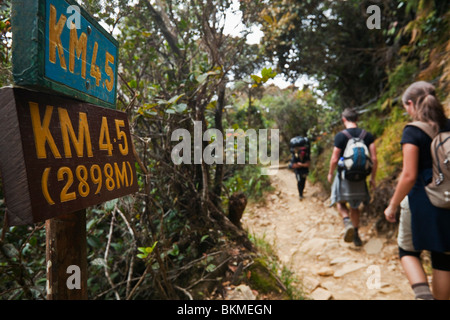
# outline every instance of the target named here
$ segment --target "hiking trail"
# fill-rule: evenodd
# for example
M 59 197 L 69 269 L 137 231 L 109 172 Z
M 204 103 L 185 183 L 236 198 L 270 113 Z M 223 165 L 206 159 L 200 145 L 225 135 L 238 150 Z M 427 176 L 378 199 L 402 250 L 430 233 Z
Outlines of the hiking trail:
M 343 239 L 344 226 L 336 207 L 329 207 L 329 197 L 317 186 L 307 181 L 305 189 L 305 199 L 299 201 L 295 175 L 290 169 L 279 169 L 277 173 L 270 176 L 274 191 L 266 196 L 266 204 L 249 204 L 242 219 L 243 226 L 248 232 L 272 245 L 281 262 L 291 270 L 300 281 L 307 298 L 317 300 L 406 300 L 415 299 L 398 257 L 396 237 L 389 239 L 383 235 L 377 235 L 374 221 L 366 221 L 362 219 L 359 233 L 363 243 L 363 247 L 355 247 L 353 243 L 345 243 Z

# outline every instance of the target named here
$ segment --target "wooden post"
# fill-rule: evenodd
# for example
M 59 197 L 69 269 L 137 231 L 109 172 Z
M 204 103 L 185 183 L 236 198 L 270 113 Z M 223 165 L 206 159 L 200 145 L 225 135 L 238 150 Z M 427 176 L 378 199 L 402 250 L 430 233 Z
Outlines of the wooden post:
M 81 210 L 74 213 L 61 215 L 46 221 L 46 255 L 47 277 L 47 300 L 87 300 L 87 256 L 86 233 L 86 210 Z M 78 285 L 79 288 L 73 287 Z

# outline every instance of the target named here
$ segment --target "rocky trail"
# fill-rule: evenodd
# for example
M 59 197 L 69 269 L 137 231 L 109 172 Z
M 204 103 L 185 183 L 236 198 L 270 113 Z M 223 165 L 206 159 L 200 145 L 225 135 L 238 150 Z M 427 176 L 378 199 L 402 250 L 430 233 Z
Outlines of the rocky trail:
M 361 220 L 360 235 L 363 242 L 363 247 L 355 247 L 353 243 L 345 243 L 343 239 L 343 226 L 342 221 L 335 207 L 329 208 L 329 198 L 316 186 L 308 182 L 305 189 L 305 199 L 299 201 L 295 176 L 289 169 L 281 169 L 270 178 L 276 190 L 267 196 L 265 204 L 252 204 L 248 206 L 242 219 L 243 225 L 250 233 L 272 245 L 282 263 L 288 267 L 302 283 L 302 288 L 308 299 L 321 300 L 402 300 L 415 299 L 397 255 L 397 246 L 395 237 L 388 238 L 377 234 L 374 222 Z

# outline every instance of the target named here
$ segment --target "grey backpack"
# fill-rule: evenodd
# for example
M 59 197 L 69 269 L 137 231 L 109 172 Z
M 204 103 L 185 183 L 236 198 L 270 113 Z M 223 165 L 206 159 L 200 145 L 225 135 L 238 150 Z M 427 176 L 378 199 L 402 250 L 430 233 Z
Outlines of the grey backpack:
M 346 180 L 353 181 L 361 181 L 366 179 L 366 178 L 371 172 L 373 164 L 371 159 L 369 150 L 365 144 L 364 139 L 367 133 L 365 130 L 362 130 L 359 137 L 353 137 L 347 130 L 341 131 L 348 139 L 346 147 L 343 154 L 344 165 L 341 169 L 343 172 L 343 176 Z
M 446 209 L 450 209 L 450 131 L 443 131 L 437 132 L 430 124 L 420 121 L 416 121 L 408 124 L 418 127 L 423 130 L 432 140 L 431 146 L 432 166 L 432 180 L 429 184 L 425 186 L 425 190 L 431 202 L 434 206 Z

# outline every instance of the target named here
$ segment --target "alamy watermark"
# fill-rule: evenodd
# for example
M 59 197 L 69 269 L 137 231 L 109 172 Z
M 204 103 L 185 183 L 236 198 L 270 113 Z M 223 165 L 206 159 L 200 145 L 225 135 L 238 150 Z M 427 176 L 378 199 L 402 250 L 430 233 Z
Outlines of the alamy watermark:
M 371 5 L 367 8 L 366 13 L 370 15 L 366 21 L 366 25 L 368 29 L 381 29 L 381 10 L 379 6 L 377 5 Z
M 220 130 L 213 128 L 209 129 L 202 133 L 202 122 L 198 121 L 194 121 L 194 140 L 192 145 L 191 133 L 186 129 L 176 129 L 171 136 L 171 141 L 181 141 L 172 149 L 171 158 L 174 164 L 200 164 L 203 162 L 207 164 L 246 164 L 248 158 L 248 164 L 262 164 L 264 167 L 270 165 L 270 168 L 263 167 L 262 175 L 271 175 L 276 173 L 278 169 L 279 159 L 279 129 L 259 129 L 258 132 L 254 129 L 249 129 L 245 131 L 241 129 L 227 129 L 225 133 L 225 146 L 223 134 Z M 211 142 L 206 146 L 203 150 L 203 142 Z M 270 145 L 267 143 L 270 135 Z
M 81 270 L 79 266 L 75 265 L 69 265 L 66 271 L 67 274 L 71 274 L 67 279 L 66 284 L 67 288 L 71 290 L 76 289 L 81 289 Z
M 371 265 L 366 269 L 366 273 L 370 275 L 367 279 L 366 284 L 367 288 L 370 289 L 377 289 L 377 290 L 381 288 L 381 269 L 379 266 L 375 265 Z
M 81 29 L 81 18 L 80 7 L 76 5 L 71 5 L 67 7 L 66 13 L 71 15 L 67 18 L 66 26 L 70 29 L 74 29 L 74 28 L 78 30 Z

